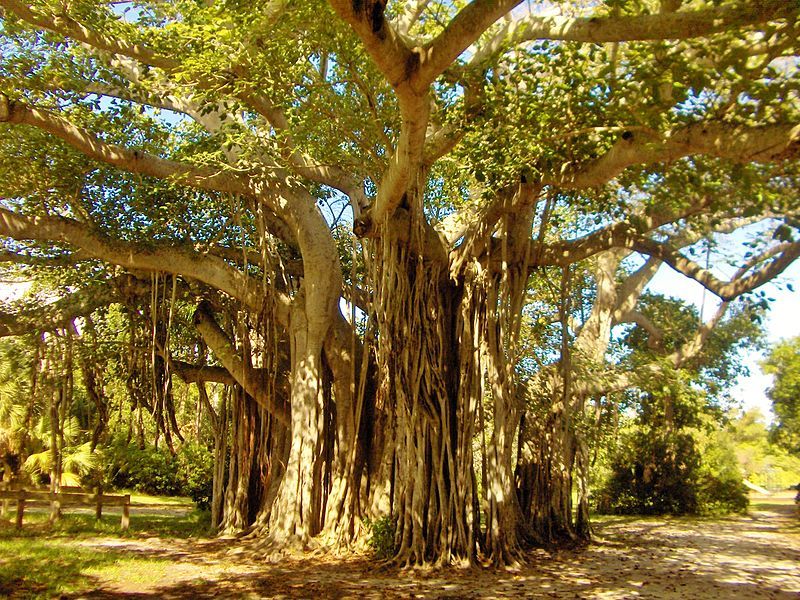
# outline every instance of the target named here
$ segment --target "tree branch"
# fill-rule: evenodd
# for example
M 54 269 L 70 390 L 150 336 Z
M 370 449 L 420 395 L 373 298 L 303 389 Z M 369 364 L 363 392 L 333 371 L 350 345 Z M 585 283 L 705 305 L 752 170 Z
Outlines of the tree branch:
M 659 269 L 662 262 L 658 259 L 650 257 L 642 266 L 624 280 L 619 288 L 617 304 L 615 308 L 614 318 L 614 322 L 618 323 L 625 322 L 622 317 L 633 310 L 644 289 Z
M 195 311 L 194 318 L 194 323 L 206 343 L 223 366 L 243 389 L 261 406 L 265 408 L 285 426 L 291 427 L 291 410 L 286 398 L 274 397 L 268 393 L 268 388 L 263 373 L 251 367 L 246 360 L 242 360 L 228 337 L 216 322 L 210 307 L 207 302 L 202 302 Z
M 100 50 L 129 57 L 148 65 L 166 70 L 171 70 L 179 66 L 178 61 L 161 55 L 141 44 L 127 44 L 114 37 L 103 35 L 84 26 L 66 14 L 62 14 L 55 16 L 45 15 L 34 12 L 31 8 L 16 0 L 0 0 L 0 7 L 12 13 L 20 19 L 30 24 L 59 34 Z
M 520 4 L 522 0 L 473 0 L 456 15 L 447 26 L 433 41 L 426 45 L 421 54 L 421 63 L 412 85 L 419 91 L 429 85 L 442 73 L 496 21 L 508 13 L 515 7 Z
M 780 19 L 795 19 L 798 13 L 797 3 L 782 0 L 759 0 L 738 3 L 739 5 L 694 11 L 682 11 L 633 16 L 567 18 L 558 16 L 548 17 L 532 15 L 510 22 L 476 53 L 469 65 L 476 66 L 483 64 L 503 48 L 537 40 L 555 40 L 597 43 L 691 39 L 729 30 L 742 28 Z
M 108 281 L 92 284 L 54 302 L 33 308 L 25 309 L 13 314 L 0 312 L 0 337 L 23 335 L 28 333 L 50 331 L 65 327 L 76 318 L 89 315 L 97 309 L 118 302 L 124 302 L 127 297 L 149 293 L 150 285 L 129 275 L 125 275 Z
M 169 358 L 169 363 L 170 369 L 174 372 L 186 383 L 201 383 L 208 382 L 219 383 L 230 386 L 234 385 L 238 383 L 228 370 L 223 367 L 218 366 L 200 365 L 195 365 L 182 361 Z
M 714 122 L 689 125 L 672 132 L 660 140 L 648 140 L 646 136 L 628 132 L 603 156 L 587 164 L 557 176 L 546 174 L 543 178 L 544 183 L 567 189 L 577 189 L 598 186 L 608 182 L 630 166 L 670 161 L 694 154 L 703 154 L 742 163 L 779 161 L 794 158 L 800 155 L 800 125 L 772 125 L 756 127 L 747 127 Z
M 0 93 L 0 122 L 33 126 L 54 135 L 88 157 L 133 173 L 137 173 L 160 179 L 172 180 L 195 188 L 234 194 L 247 194 L 251 192 L 247 179 L 229 171 L 214 170 L 165 159 L 143 152 L 104 142 L 90 132 L 76 126 L 65 119 L 50 112 L 30 107 L 18 102 L 12 102 L 4 95 Z
M 406 83 L 419 66 L 420 55 L 410 50 L 394 29 L 386 20 L 384 14 L 387 0 L 331 0 L 330 4 L 338 15 L 351 26 L 360 39 L 375 64 L 390 84 L 396 89 Z
M 0 235 L 20 240 L 34 240 L 67 243 L 80 248 L 85 254 L 123 267 L 148 271 L 165 272 L 192 278 L 218 289 L 241 301 L 253 310 L 260 310 L 264 291 L 261 285 L 216 256 L 200 253 L 184 248 L 166 247 L 156 248 L 115 240 L 88 228 L 85 224 L 67 218 L 46 216 L 28 217 L 0 208 Z M 285 323 L 288 318 L 289 297 L 278 293 L 279 318 Z
M 663 337 L 663 332 L 651 319 L 641 312 L 634 310 L 630 310 L 623 313 L 618 311 L 614 316 L 614 324 L 628 323 L 632 323 L 641 327 L 649 334 L 647 342 L 648 349 L 658 349 L 662 347 Z
M 796 242 L 781 244 L 779 250 L 773 250 L 752 260 L 728 282 L 721 281 L 709 271 L 682 255 L 676 250 L 665 244 L 660 244 L 651 240 L 642 239 L 634 243 L 634 249 L 642 253 L 660 259 L 682 274 L 696 281 L 726 302 L 730 301 L 761 286 L 781 273 L 800 256 L 800 242 Z M 766 257 L 777 255 L 770 263 L 749 275 L 744 274 Z

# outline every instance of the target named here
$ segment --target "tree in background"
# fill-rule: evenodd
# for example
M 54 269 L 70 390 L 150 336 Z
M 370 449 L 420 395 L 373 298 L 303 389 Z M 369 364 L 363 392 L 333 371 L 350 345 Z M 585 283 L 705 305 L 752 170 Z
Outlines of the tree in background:
M 516 560 L 526 544 L 575 535 L 570 507 L 574 468 L 586 475 L 586 445 L 576 433 L 590 398 L 632 386 L 631 371 L 616 372 L 604 353 L 614 323 L 639 321 L 640 282 L 662 263 L 699 282 L 729 305 L 777 276 L 800 255 L 795 238 L 798 140 L 797 81 L 797 5 L 783 1 L 555 3 L 551 15 L 515 0 L 456 2 L 317 1 L 301 3 L 75 2 L 0 0 L 3 13 L 0 71 L 0 129 L 3 259 L 19 270 L 42 269 L 58 273 L 51 303 L 8 310 L 3 334 L 60 329 L 108 305 L 122 306 L 129 350 L 119 353 L 129 403 L 124 414 L 132 430 L 173 452 L 187 440 L 174 380 L 191 383 L 215 447 L 213 519 L 225 531 L 251 531 L 284 546 L 347 548 L 365 537 L 363 523 L 392 522 L 394 559 L 403 564 Z M 710 256 L 693 254 L 697 241 L 758 224 L 762 235 L 734 253 L 734 275 L 725 281 L 712 270 Z M 721 317 L 714 316 L 662 361 L 667 373 L 696 356 Z M 632 252 L 646 264 L 638 277 L 623 260 Z
M 756 408 L 742 413 L 734 412 L 730 417 L 725 427 L 715 433 L 715 445 L 723 447 L 733 447 L 739 467 L 745 479 L 757 485 L 770 490 L 784 490 L 796 485 L 800 478 L 800 456 L 790 454 L 784 447 L 772 442 L 770 432 L 762 414 Z
M 654 355 L 671 352 L 684 345 L 691 336 L 699 317 L 695 309 L 677 300 L 650 294 L 643 299 L 642 314 L 647 320 L 662 323 L 657 345 L 652 344 L 653 330 L 637 326 L 629 331 L 624 341 L 629 353 L 627 359 L 639 373 L 635 387 L 626 391 L 622 418 L 624 422 L 616 446 L 606 457 L 610 464 L 606 482 L 601 483 L 597 496 L 597 506 L 600 511 L 624 514 L 693 514 L 715 510 L 745 510 L 747 499 L 733 446 L 716 439 L 711 443 L 724 418 L 727 400 L 725 392 L 733 385 L 742 368 L 740 354 L 741 349 L 758 345 L 763 333 L 761 322 L 763 310 L 757 305 L 745 303 L 716 326 L 701 354 L 668 375 L 664 370 L 655 377 L 636 366 L 652 362 Z
M 772 438 L 781 446 L 795 455 L 800 455 L 800 337 L 796 337 L 779 342 L 771 349 L 766 359 L 762 364 L 763 372 L 774 376 L 773 385 L 766 391 L 772 403 L 772 408 L 776 421 L 771 431 Z

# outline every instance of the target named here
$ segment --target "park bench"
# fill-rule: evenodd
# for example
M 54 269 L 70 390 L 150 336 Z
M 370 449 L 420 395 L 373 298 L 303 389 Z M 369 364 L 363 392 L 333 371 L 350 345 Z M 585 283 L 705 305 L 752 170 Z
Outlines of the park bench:
M 121 530 L 128 530 L 130 521 L 130 495 L 112 495 L 104 494 L 101 487 L 91 491 L 87 491 L 80 487 L 74 486 L 61 486 L 60 492 L 55 493 L 50 491 L 47 487 L 4 482 L 0 482 L 0 500 L 2 500 L 2 515 L 8 514 L 8 501 L 16 501 L 16 528 L 22 528 L 24 513 L 27 503 L 32 502 L 50 503 L 53 516 L 57 515 L 62 507 L 71 506 L 94 506 L 97 520 L 101 519 L 103 506 L 122 506 Z

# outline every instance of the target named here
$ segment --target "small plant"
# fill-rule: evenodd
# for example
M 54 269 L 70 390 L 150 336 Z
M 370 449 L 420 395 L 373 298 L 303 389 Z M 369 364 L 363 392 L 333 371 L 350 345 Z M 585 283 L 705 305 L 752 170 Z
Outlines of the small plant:
M 213 457 L 210 451 L 204 446 L 194 443 L 188 443 L 183 446 L 177 456 L 177 479 L 180 485 L 182 494 L 191 497 L 200 510 L 210 508 L 213 491 L 212 487 L 213 473 Z
M 378 518 L 374 520 L 366 519 L 365 524 L 370 532 L 368 543 L 378 559 L 388 559 L 393 556 L 395 548 L 395 540 L 396 522 L 391 516 L 387 515 Z

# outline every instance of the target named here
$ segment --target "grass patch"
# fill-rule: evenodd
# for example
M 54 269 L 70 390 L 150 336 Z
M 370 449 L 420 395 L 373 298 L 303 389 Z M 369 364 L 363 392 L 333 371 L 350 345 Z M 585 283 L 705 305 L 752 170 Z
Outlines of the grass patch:
M 116 495 L 123 495 L 130 494 L 132 504 L 170 506 L 185 508 L 194 508 L 194 502 L 189 497 L 163 496 L 156 496 L 144 494 L 140 492 L 125 490 L 120 490 L 108 493 Z
M 125 551 L 82 544 L 81 540 L 96 537 L 124 539 L 149 538 L 200 538 L 209 536 L 210 518 L 208 511 L 187 511 L 182 508 L 193 505 L 185 499 L 154 497 L 144 497 L 147 504 L 167 504 L 183 509 L 172 511 L 168 508 L 155 514 L 137 513 L 136 506 L 131 509 L 130 530 L 120 531 L 120 508 L 110 508 L 99 521 L 95 519 L 93 510 L 66 508 L 62 519 L 53 524 L 49 523 L 49 507 L 42 505 L 26 509 L 22 531 L 15 528 L 15 506 L 5 518 L 0 518 L 0 598 L 50 598 L 63 594 L 81 594 L 95 589 L 104 582 L 125 582 L 132 583 L 157 581 L 165 577 L 173 566 L 173 562 L 164 558 L 131 555 Z
M 15 510 L 11 510 L 6 519 L 0 521 L 0 540 L 15 538 L 30 538 L 43 536 L 56 537 L 85 537 L 98 535 L 123 538 L 141 538 L 154 537 L 186 539 L 208 537 L 210 533 L 210 514 L 206 511 L 177 512 L 173 514 L 136 514 L 136 508 L 131 508 L 130 527 L 128 531 L 121 531 L 119 513 L 105 513 L 100 521 L 96 520 L 93 512 L 89 511 L 85 513 L 65 512 L 60 521 L 50 524 L 48 510 L 34 510 L 26 509 L 22 531 L 14 529 Z
M 124 557 L 117 551 L 78 546 L 68 539 L 33 539 L 26 537 L 0 539 L 0 598 L 51 598 L 56 595 L 87 592 L 97 587 L 100 581 L 131 573 L 149 574 L 150 580 L 169 569 L 170 561 L 157 558 L 136 558 Z
M 146 558 L 125 556 L 118 558 L 112 562 L 95 564 L 87 567 L 82 574 L 92 580 L 115 584 L 123 584 L 127 587 L 143 587 L 155 581 L 164 581 L 175 567 L 173 561 L 161 558 Z

